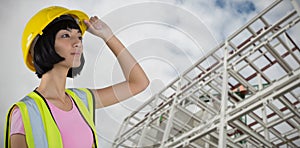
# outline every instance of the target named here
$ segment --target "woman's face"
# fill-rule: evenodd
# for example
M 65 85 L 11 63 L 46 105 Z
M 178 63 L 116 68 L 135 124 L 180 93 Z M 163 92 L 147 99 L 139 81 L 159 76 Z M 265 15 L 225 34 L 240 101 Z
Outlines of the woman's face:
M 81 63 L 80 59 L 81 59 L 83 49 L 82 44 L 82 35 L 78 29 L 63 29 L 59 31 L 58 31 L 55 38 L 55 43 L 54 47 L 56 51 L 60 56 L 65 58 L 66 59 L 58 63 L 56 63 L 69 68 L 75 67 L 79 67 Z

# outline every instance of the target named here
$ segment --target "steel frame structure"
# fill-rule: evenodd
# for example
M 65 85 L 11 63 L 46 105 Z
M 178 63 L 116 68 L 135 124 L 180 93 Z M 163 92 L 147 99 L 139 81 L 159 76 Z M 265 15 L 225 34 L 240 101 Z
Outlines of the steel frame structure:
M 203 57 L 162 90 L 128 116 L 123 122 L 112 147 L 219 147 L 231 147 L 235 148 L 246 147 L 300 147 L 300 50 L 290 34 L 295 29 L 300 29 L 300 12 L 299 3 L 295 0 L 277 0 L 242 27 Z M 274 20 L 272 13 L 277 12 L 282 12 L 280 17 Z

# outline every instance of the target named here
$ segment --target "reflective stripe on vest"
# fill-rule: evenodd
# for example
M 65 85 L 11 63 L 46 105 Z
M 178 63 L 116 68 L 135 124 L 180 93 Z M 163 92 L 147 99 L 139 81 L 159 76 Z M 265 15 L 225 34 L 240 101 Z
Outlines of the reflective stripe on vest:
M 4 146 L 6 148 L 10 148 L 10 120 L 11 114 L 14 108 L 14 107 L 18 106 L 20 110 L 22 117 L 24 128 L 26 135 L 26 141 L 29 148 L 38 148 L 42 147 L 57 148 L 62 148 L 63 146 L 61 136 L 58 128 L 52 115 L 48 105 L 43 97 L 37 92 L 31 92 L 24 98 L 19 102 L 18 102 L 11 107 L 7 115 L 7 122 L 6 127 Z M 93 122 L 94 114 L 94 103 L 92 93 L 87 89 L 82 88 L 80 89 L 67 89 L 66 91 L 73 99 L 75 104 L 83 118 L 86 122 L 90 128 L 93 134 L 94 142 L 93 147 L 97 147 L 98 144 L 95 127 Z

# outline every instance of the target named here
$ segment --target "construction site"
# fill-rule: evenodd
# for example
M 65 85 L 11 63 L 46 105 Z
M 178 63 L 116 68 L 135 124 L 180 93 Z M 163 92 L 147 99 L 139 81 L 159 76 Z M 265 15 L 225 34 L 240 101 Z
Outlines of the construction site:
M 175 148 L 179 147 L 198 148 L 230 147 L 234 148 L 271 147 L 282 147 L 293 148 L 300 147 L 300 51 L 299 46 L 300 40 L 295 39 L 291 34 L 296 30 L 300 31 L 300 8 L 298 0 L 277 0 L 266 8 L 227 38 L 192 65 L 140 107 L 125 118 L 114 140 L 113 146 L 118 148 L 133 147 Z M 274 12 L 281 15 L 278 19 L 273 17 Z

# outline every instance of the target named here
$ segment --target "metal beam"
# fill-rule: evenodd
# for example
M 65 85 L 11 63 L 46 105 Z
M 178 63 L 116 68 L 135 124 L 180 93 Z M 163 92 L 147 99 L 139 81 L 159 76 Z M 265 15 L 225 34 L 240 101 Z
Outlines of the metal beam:
M 253 137 L 257 140 L 264 144 L 265 146 L 270 147 L 275 147 L 275 145 L 274 145 L 270 142 L 265 139 L 259 134 L 255 132 L 247 126 L 242 123 L 241 121 L 237 120 L 233 121 L 232 123 L 238 127 L 239 127 L 239 129 L 248 134 L 252 137 Z
M 283 103 L 287 108 L 299 118 L 300 118 L 300 113 L 297 109 L 295 105 L 294 107 L 287 99 L 288 98 L 283 97 L 279 97 L 279 101 Z
M 300 70 L 298 70 L 293 73 L 295 74 L 291 76 L 287 76 L 274 83 L 273 85 L 268 87 L 262 91 L 259 92 L 253 95 L 246 100 L 242 102 L 241 102 L 234 108 L 230 108 L 227 112 L 230 116 L 228 117 L 228 121 L 230 121 L 236 119 L 236 118 L 245 114 L 252 110 L 253 110 L 261 106 L 263 103 L 264 102 L 268 101 L 271 98 L 276 97 L 281 94 L 297 86 L 299 86 L 300 82 Z M 276 92 L 273 91 L 277 90 L 276 91 Z
M 222 98 L 221 103 L 220 118 L 219 131 L 219 135 L 218 148 L 222 148 L 225 146 L 226 148 L 227 142 L 227 121 L 226 112 L 228 104 L 228 70 L 227 60 L 228 54 L 228 41 L 225 42 L 224 53 L 223 70 L 223 74 L 222 79 L 223 77 L 222 86 Z
M 181 88 L 181 84 L 182 76 L 181 76 L 177 85 L 178 85 L 176 92 L 176 95 L 173 100 L 170 108 L 169 116 L 166 127 L 165 131 L 163 135 L 162 143 L 160 147 L 163 148 L 164 148 L 164 146 L 168 139 L 171 131 L 171 129 L 173 125 L 174 115 L 175 117 L 176 104 L 179 96 L 178 95 Z

